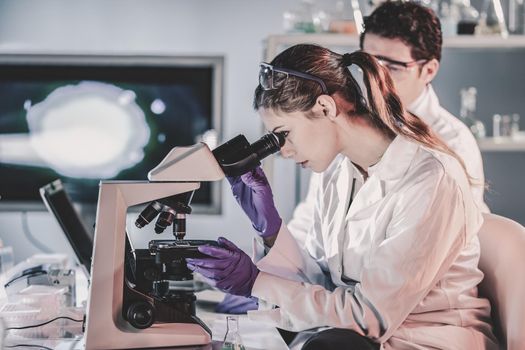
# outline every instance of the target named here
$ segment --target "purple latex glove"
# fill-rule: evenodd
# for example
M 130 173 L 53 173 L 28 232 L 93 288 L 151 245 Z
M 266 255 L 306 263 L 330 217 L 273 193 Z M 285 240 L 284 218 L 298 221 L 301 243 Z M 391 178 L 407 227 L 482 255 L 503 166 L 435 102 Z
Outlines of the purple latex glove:
M 282 221 L 274 205 L 273 196 L 270 186 L 262 168 L 258 167 L 252 171 L 237 177 L 226 177 L 230 183 L 233 194 L 237 201 L 240 205 L 251 221 L 254 228 L 262 238 L 268 238 L 277 234 L 280 228 Z
M 201 253 L 209 256 L 209 258 L 187 258 L 187 267 L 192 271 L 200 273 L 207 281 L 211 285 L 227 293 L 242 296 L 250 296 L 252 288 L 259 271 L 248 255 L 231 242 L 224 237 L 220 237 L 217 241 L 221 247 L 205 245 L 197 247 Z
M 258 299 L 255 297 L 247 297 L 234 295 L 230 294 L 226 294 L 225 298 L 216 306 L 215 311 L 220 313 L 237 314 L 246 314 L 250 310 L 258 310 Z

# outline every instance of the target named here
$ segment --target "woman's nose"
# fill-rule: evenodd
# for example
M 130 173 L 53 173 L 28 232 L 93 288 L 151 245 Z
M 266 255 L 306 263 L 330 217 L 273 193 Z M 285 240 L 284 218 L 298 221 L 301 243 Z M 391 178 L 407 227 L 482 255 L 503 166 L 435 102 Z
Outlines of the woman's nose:
M 289 158 L 293 157 L 294 153 L 294 152 L 291 146 L 290 148 L 289 142 L 285 142 L 285 143 L 281 148 L 280 152 L 283 157 L 285 158 Z

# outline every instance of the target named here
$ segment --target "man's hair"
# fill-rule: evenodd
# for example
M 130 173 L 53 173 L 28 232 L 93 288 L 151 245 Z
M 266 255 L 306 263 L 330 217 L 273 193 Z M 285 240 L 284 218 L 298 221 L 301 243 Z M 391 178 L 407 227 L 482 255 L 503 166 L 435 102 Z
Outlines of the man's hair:
M 396 0 L 397 1 L 387 1 L 380 5 L 368 16 L 364 20 L 364 30 L 360 37 L 360 46 L 363 47 L 365 36 L 368 32 L 385 38 L 396 39 L 400 40 L 411 48 L 411 53 L 414 60 L 427 59 L 441 59 L 442 36 L 441 26 L 440 22 L 433 10 L 416 3 Z

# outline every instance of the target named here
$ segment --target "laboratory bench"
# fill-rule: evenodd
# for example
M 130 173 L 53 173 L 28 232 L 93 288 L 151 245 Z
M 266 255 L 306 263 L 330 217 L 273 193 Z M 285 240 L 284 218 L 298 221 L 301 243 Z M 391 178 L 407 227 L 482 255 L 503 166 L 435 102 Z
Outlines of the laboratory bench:
M 82 330 L 82 323 L 67 320 L 55 328 L 61 327 L 69 329 L 58 332 L 52 328 L 36 327 L 29 333 L 18 333 L 14 330 L 5 331 L 3 349 L 34 349 L 77 350 L 84 349 Z M 176 347 L 172 349 L 194 349 L 211 350 L 222 349 L 222 341 L 226 332 L 226 314 L 214 312 L 214 308 L 223 298 L 225 294 L 217 290 L 207 289 L 196 293 L 197 299 L 196 305 L 197 315 L 212 331 L 212 343 L 201 346 L 192 346 Z M 261 350 L 265 349 L 280 350 L 289 349 L 275 327 L 250 320 L 247 315 L 238 315 L 239 331 L 246 350 Z M 78 290 L 77 301 L 87 297 L 87 284 L 80 279 L 77 285 Z M 73 308 L 73 312 L 66 315 L 71 316 L 76 313 L 72 318 L 81 319 L 86 306 Z M 38 321 L 32 321 L 29 316 L 23 326 L 44 323 L 40 317 Z M 7 300 L 0 295 L 0 307 L 6 304 Z M 62 315 L 55 314 L 48 319 Z M 171 348 L 162 347 L 165 350 Z M 22 324 L 17 322 L 17 326 Z

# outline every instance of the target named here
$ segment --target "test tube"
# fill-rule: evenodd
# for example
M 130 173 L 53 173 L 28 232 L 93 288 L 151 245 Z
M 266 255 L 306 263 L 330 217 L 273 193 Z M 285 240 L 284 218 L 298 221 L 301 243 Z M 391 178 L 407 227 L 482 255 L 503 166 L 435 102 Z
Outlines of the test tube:
M 501 138 L 501 115 L 497 114 L 494 114 L 492 120 L 493 118 L 493 136 L 496 140 L 497 139 Z

